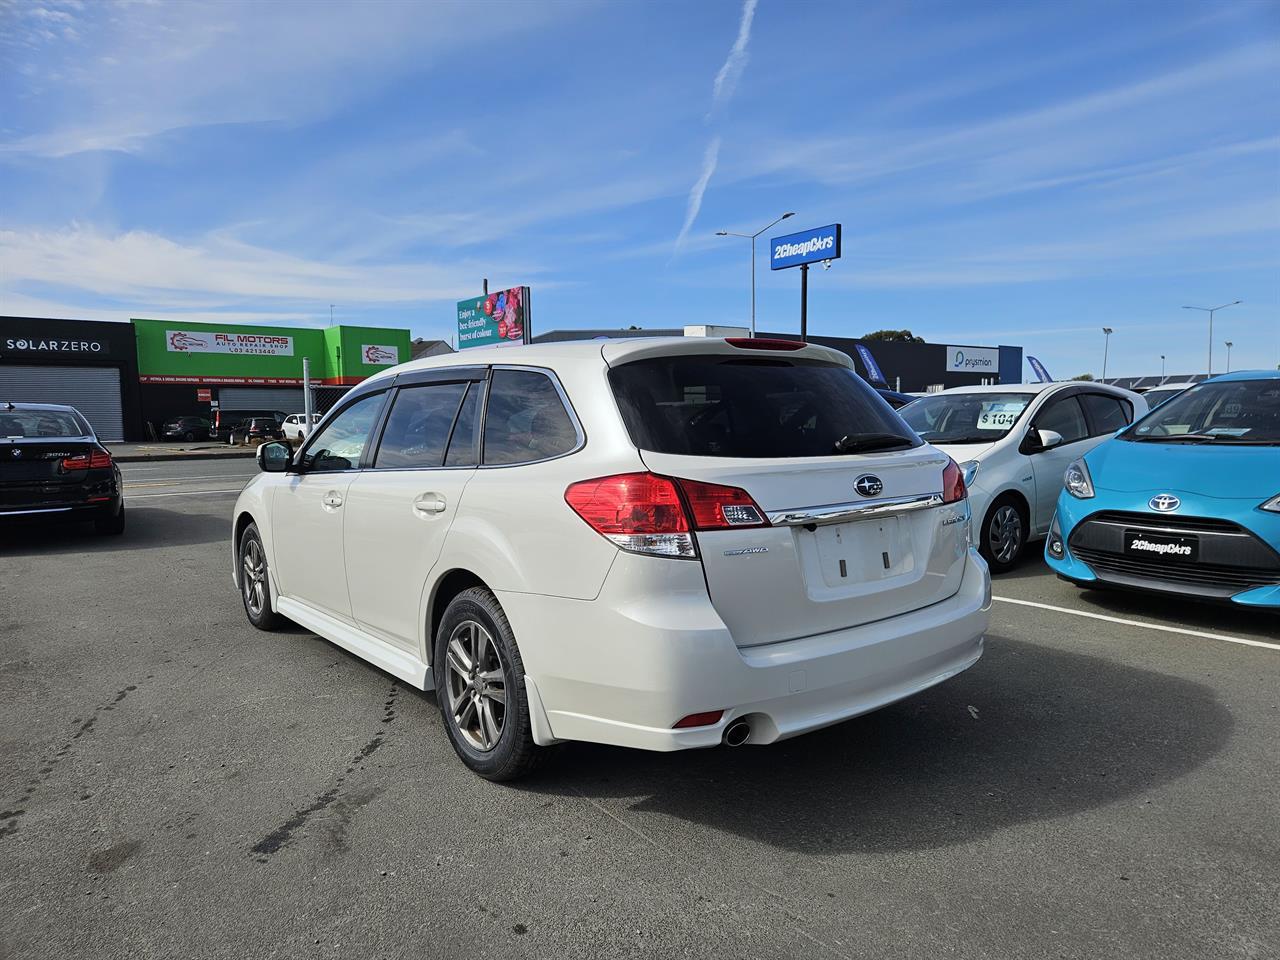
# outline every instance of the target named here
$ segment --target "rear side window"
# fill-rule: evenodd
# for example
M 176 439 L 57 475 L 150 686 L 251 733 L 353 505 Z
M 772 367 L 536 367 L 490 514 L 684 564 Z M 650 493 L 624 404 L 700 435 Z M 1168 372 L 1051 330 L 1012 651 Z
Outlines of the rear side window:
M 1067 396 L 1050 402 L 1037 416 L 1034 426 L 1038 429 L 1050 429 L 1062 435 L 1064 445 L 1084 439 L 1088 436 L 1087 424 L 1076 396 Z
M 648 358 L 610 369 L 609 380 L 632 441 L 640 448 L 660 453 L 699 456 L 755 458 L 817 457 L 845 452 L 836 446 L 845 438 L 879 435 L 901 438 L 900 446 L 917 446 L 921 441 L 852 369 L 834 363 L 806 359 L 740 358 L 715 354 Z
M 1092 425 L 1091 434 L 1095 436 L 1114 433 L 1132 421 L 1131 406 L 1117 398 L 1098 394 L 1083 394 L 1081 398 Z
M 374 466 L 381 469 L 437 468 L 443 464 L 446 447 L 455 418 L 467 387 L 465 382 L 408 387 L 398 390 L 380 442 Z
M 483 464 L 488 465 L 514 464 L 548 459 L 570 453 L 577 445 L 578 436 L 573 422 L 553 382 L 543 373 L 530 370 L 494 369 L 492 376 L 485 416 Z

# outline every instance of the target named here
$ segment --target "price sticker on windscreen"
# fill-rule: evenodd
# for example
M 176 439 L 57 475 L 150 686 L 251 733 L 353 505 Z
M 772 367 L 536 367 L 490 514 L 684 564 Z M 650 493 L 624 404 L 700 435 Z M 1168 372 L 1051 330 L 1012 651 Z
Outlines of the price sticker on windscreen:
M 1006 432 L 1012 427 L 1027 404 L 1026 400 L 996 400 L 983 402 L 976 423 L 977 429 L 984 430 Z

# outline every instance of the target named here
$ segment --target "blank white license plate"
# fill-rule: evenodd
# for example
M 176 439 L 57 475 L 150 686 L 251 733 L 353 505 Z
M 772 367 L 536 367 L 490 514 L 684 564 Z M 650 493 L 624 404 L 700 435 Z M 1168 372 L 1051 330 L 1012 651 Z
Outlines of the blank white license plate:
M 907 528 L 896 515 L 882 518 L 817 527 L 815 533 L 824 582 L 833 587 L 857 583 L 872 582 L 901 574 L 910 570 L 913 562 Z

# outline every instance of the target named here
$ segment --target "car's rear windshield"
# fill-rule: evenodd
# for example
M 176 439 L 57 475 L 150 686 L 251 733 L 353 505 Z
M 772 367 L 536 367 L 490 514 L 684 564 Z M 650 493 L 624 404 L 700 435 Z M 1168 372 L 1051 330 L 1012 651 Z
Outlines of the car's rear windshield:
M 962 392 L 934 394 L 917 400 L 901 409 L 900 413 L 911 428 L 928 442 L 938 444 L 992 443 L 1007 436 L 1035 396 L 1029 393 Z
M 921 443 L 880 397 L 851 369 L 836 363 L 806 358 L 780 359 L 705 354 L 647 358 L 613 367 L 608 375 L 631 440 L 641 449 L 666 454 L 744 458 L 814 457 L 913 447 Z
M 0 438 L 10 439 L 33 438 L 64 438 L 88 436 L 92 432 L 87 424 L 76 412 L 63 410 L 6 410 L 0 407 Z

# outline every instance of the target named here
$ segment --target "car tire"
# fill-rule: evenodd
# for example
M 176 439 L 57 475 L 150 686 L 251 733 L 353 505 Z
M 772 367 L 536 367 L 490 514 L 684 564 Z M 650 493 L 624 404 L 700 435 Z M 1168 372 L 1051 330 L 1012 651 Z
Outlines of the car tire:
M 464 764 L 482 778 L 497 782 L 513 780 L 525 776 L 539 764 L 546 752 L 534 743 L 521 655 L 508 619 L 493 593 L 482 587 L 472 587 L 458 594 L 448 605 L 436 634 L 433 662 L 437 699 L 450 743 Z
M 1017 565 L 1023 554 L 1027 541 L 1029 521 L 1025 505 L 1015 496 L 1005 495 L 996 499 L 988 509 L 979 529 L 979 551 L 988 564 L 993 574 L 1005 573 Z
M 237 581 L 247 618 L 258 630 L 271 631 L 280 627 L 282 619 L 272 608 L 266 555 L 256 523 L 250 523 L 242 533 L 237 551 Z
M 184 434 L 184 440 L 187 442 L 194 442 L 195 438 L 194 432 L 189 431 Z
M 95 533 L 109 536 L 123 534 L 125 527 L 125 509 L 122 503 L 119 511 L 113 515 L 96 519 L 94 523 Z

